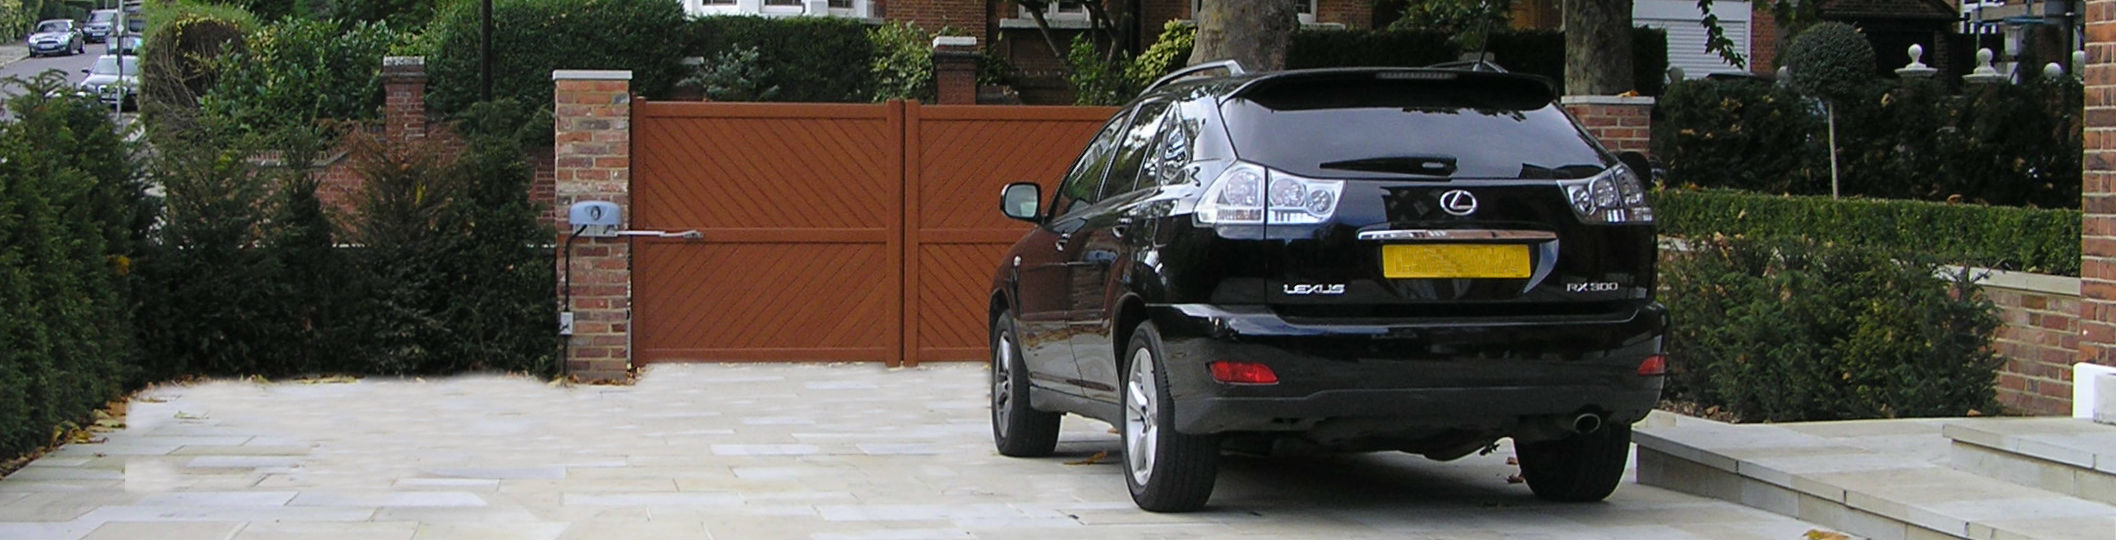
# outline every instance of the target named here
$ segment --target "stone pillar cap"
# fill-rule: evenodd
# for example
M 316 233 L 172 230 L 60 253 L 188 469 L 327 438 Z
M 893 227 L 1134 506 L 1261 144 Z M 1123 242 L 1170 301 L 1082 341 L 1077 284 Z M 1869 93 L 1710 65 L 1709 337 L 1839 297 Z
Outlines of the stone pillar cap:
M 938 36 L 933 39 L 932 46 L 936 48 L 947 47 L 973 47 L 977 46 L 978 42 L 977 38 L 969 36 Z
M 633 72 L 629 70 L 553 70 L 551 79 L 555 81 L 566 80 L 591 80 L 614 81 L 630 81 L 633 77 Z

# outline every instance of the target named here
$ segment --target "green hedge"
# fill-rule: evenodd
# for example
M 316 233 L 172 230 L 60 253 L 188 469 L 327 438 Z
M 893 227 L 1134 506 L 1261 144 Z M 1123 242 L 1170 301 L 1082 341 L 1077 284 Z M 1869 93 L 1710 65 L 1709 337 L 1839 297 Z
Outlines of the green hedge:
M 667 43 L 663 46 L 682 46 L 686 56 L 712 58 L 723 52 L 745 47 L 758 51 L 757 63 L 769 74 L 755 84 L 760 88 L 778 87 L 774 101 L 809 102 L 867 102 L 877 95 L 877 82 L 873 72 L 878 53 L 865 25 L 858 21 L 833 17 L 768 18 L 749 16 L 698 17 L 683 24 L 683 43 Z
M 1827 197 L 1766 195 L 1732 191 L 1693 191 L 1666 189 L 1652 193 L 1660 233 L 1697 240 L 1717 235 L 1759 237 L 1801 237 L 1829 243 L 1901 248 L 1931 255 L 1952 263 L 2070 276 L 2079 275 L 2081 214 L 2078 210 L 2057 210 L 1915 201 L 1854 199 L 1833 200 Z
M 371 120 L 378 117 L 383 100 L 380 76 L 381 63 L 399 36 L 385 24 L 355 23 L 343 26 L 331 22 L 290 19 L 263 26 L 245 37 L 246 49 L 217 58 L 219 77 L 214 86 L 199 100 L 202 113 L 226 117 L 231 128 L 263 133 L 294 127 L 312 127 L 318 119 Z
M 549 121 L 527 107 L 500 102 L 475 106 L 459 126 L 468 146 L 442 139 L 400 144 L 361 133 L 330 147 L 304 129 L 261 138 L 214 126 L 202 126 L 190 144 L 160 149 L 153 164 L 156 180 L 167 189 L 166 218 L 156 234 L 157 245 L 141 262 L 145 282 L 140 336 L 150 375 L 165 377 L 189 374 L 248 375 L 453 373 L 468 370 L 552 371 L 556 340 L 551 232 L 538 222 L 539 208 L 527 198 L 531 174 L 520 145 L 530 123 Z M 348 148 L 348 160 L 365 185 L 343 225 L 328 216 L 317 197 L 313 167 L 323 148 Z M 258 159 L 274 153 L 276 165 Z
M 1393 66 L 1414 67 L 1458 60 L 1464 52 L 1453 40 L 1453 33 L 1429 31 L 1395 30 L 1315 30 L 1295 33 L 1288 55 L 1288 67 L 1293 69 L 1350 66 Z M 1516 31 L 1492 34 L 1487 52 L 1491 53 L 1494 61 L 1513 72 L 1538 75 L 1548 78 L 1563 91 L 1564 43 L 1562 33 L 1553 31 Z M 1635 82 L 1641 95 L 1658 95 L 1663 87 L 1667 48 L 1665 31 L 1639 27 L 1633 31 L 1633 61 Z
M 663 97 L 680 76 L 683 47 L 684 16 L 678 2 L 625 0 L 495 0 L 493 7 L 493 98 L 509 98 L 526 104 L 547 104 L 553 101 L 552 71 L 561 69 L 632 70 L 632 90 L 648 97 Z M 428 106 L 439 113 L 461 112 L 480 97 L 479 43 L 480 17 L 477 2 L 456 2 L 444 7 L 427 28 L 427 63 L 430 74 Z
M 0 314 L 0 334 L 7 344 L 0 348 L 0 462 L 52 443 L 70 424 L 88 425 L 92 411 L 136 383 L 132 334 L 133 257 L 152 215 L 143 204 L 142 184 L 130 174 L 128 149 L 109 120 L 109 110 L 90 98 L 72 97 L 64 76 L 47 75 L 25 85 L 19 80 L 6 82 L 17 95 L 5 104 L 13 119 L 0 124 Z
M 1667 341 L 1671 363 L 1666 392 L 1669 398 L 1724 410 L 1746 421 L 1814 421 L 1862 418 L 1952 416 L 1996 412 L 1994 383 L 2000 360 L 1989 347 L 1999 319 L 1972 279 L 1938 277 L 1936 260 L 1912 249 L 1854 246 L 1810 239 L 1717 238 L 1691 239 L 1687 250 L 1667 252 L 1669 260 L 1661 266 L 1662 300 L 1668 305 L 1673 323 Z
M 2078 208 L 2081 183 L 2081 85 L 2069 77 L 2016 84 L 1972 85 L 1957 95 L 1931 80 L 1869 81 L 1855 86 L 1850 97 L 1834 102 L 1842 194 L 1895 199 L 1954 200 L 2052 208 Z M 1794 194 L 1830 194 L 1830 161 L 1822 106 L 1787 87 L 1762 82 L 1697 80 L 1675 84 L 1657 101 L 1652 141 L 1655 156 L 1666 164 L 1670 183 Z

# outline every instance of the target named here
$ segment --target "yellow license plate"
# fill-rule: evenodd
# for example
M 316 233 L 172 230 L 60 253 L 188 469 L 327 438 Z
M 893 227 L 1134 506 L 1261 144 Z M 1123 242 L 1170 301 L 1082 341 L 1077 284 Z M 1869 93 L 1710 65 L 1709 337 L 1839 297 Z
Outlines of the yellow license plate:
M 1528 278 L 1532 274 L 1528 245 L 1444 244 L 1415 244 L 1411 245 L 1382 245 L 1382 260 L 1384 276 L 1393 279 L 1445 278 Z

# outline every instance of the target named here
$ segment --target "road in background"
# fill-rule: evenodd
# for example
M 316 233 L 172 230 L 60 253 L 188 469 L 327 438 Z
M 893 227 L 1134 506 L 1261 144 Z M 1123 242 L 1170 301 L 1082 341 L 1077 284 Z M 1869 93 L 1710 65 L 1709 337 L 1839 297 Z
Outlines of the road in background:
M 37 57 L 26 57 L 26 47 L 20 44 L 11 44 L 0 48 L 0 61 L 20 57 L 0 68 L 0 79 L 17 77 L 28 80 L 50 70 L 61 70 L 70 86 L 77 83 L 87 76 L 81 71 L 89 68 L 97 57 L 106 51 L 107 44 L 87 43 L 83 54 L 67 56 Z M 0 96 L 11 97 L 21 92 L 20 87 L 8 86 L 0 89 Z

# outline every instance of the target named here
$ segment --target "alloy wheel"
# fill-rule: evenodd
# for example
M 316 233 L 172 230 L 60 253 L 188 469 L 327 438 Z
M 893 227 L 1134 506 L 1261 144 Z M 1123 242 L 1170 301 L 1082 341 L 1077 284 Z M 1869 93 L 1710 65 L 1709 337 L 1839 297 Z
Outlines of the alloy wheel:
M 1154 373 L 1154 359 L 1150 351 L 1140 347 L 1130 360 L 1130 367 L 1126 382 L 1124 410 L 1125 418 L 1123 437 L 1127 470 L 1136 485 L 1147 485 L 1152 473 L 1157 450 L 1158 426 L 1157 382 Z
M 1010 335 L 1002 335 L 997 339 L 992 356 L 991 376 L 992 408 L 996 429 L 1002 437 L 1007 435 L 1011 418 L 1011 403 L 1013 392 L 1014 375 L 1010 370 L 1014 364 L 1012 356 L 1014 348 Z

